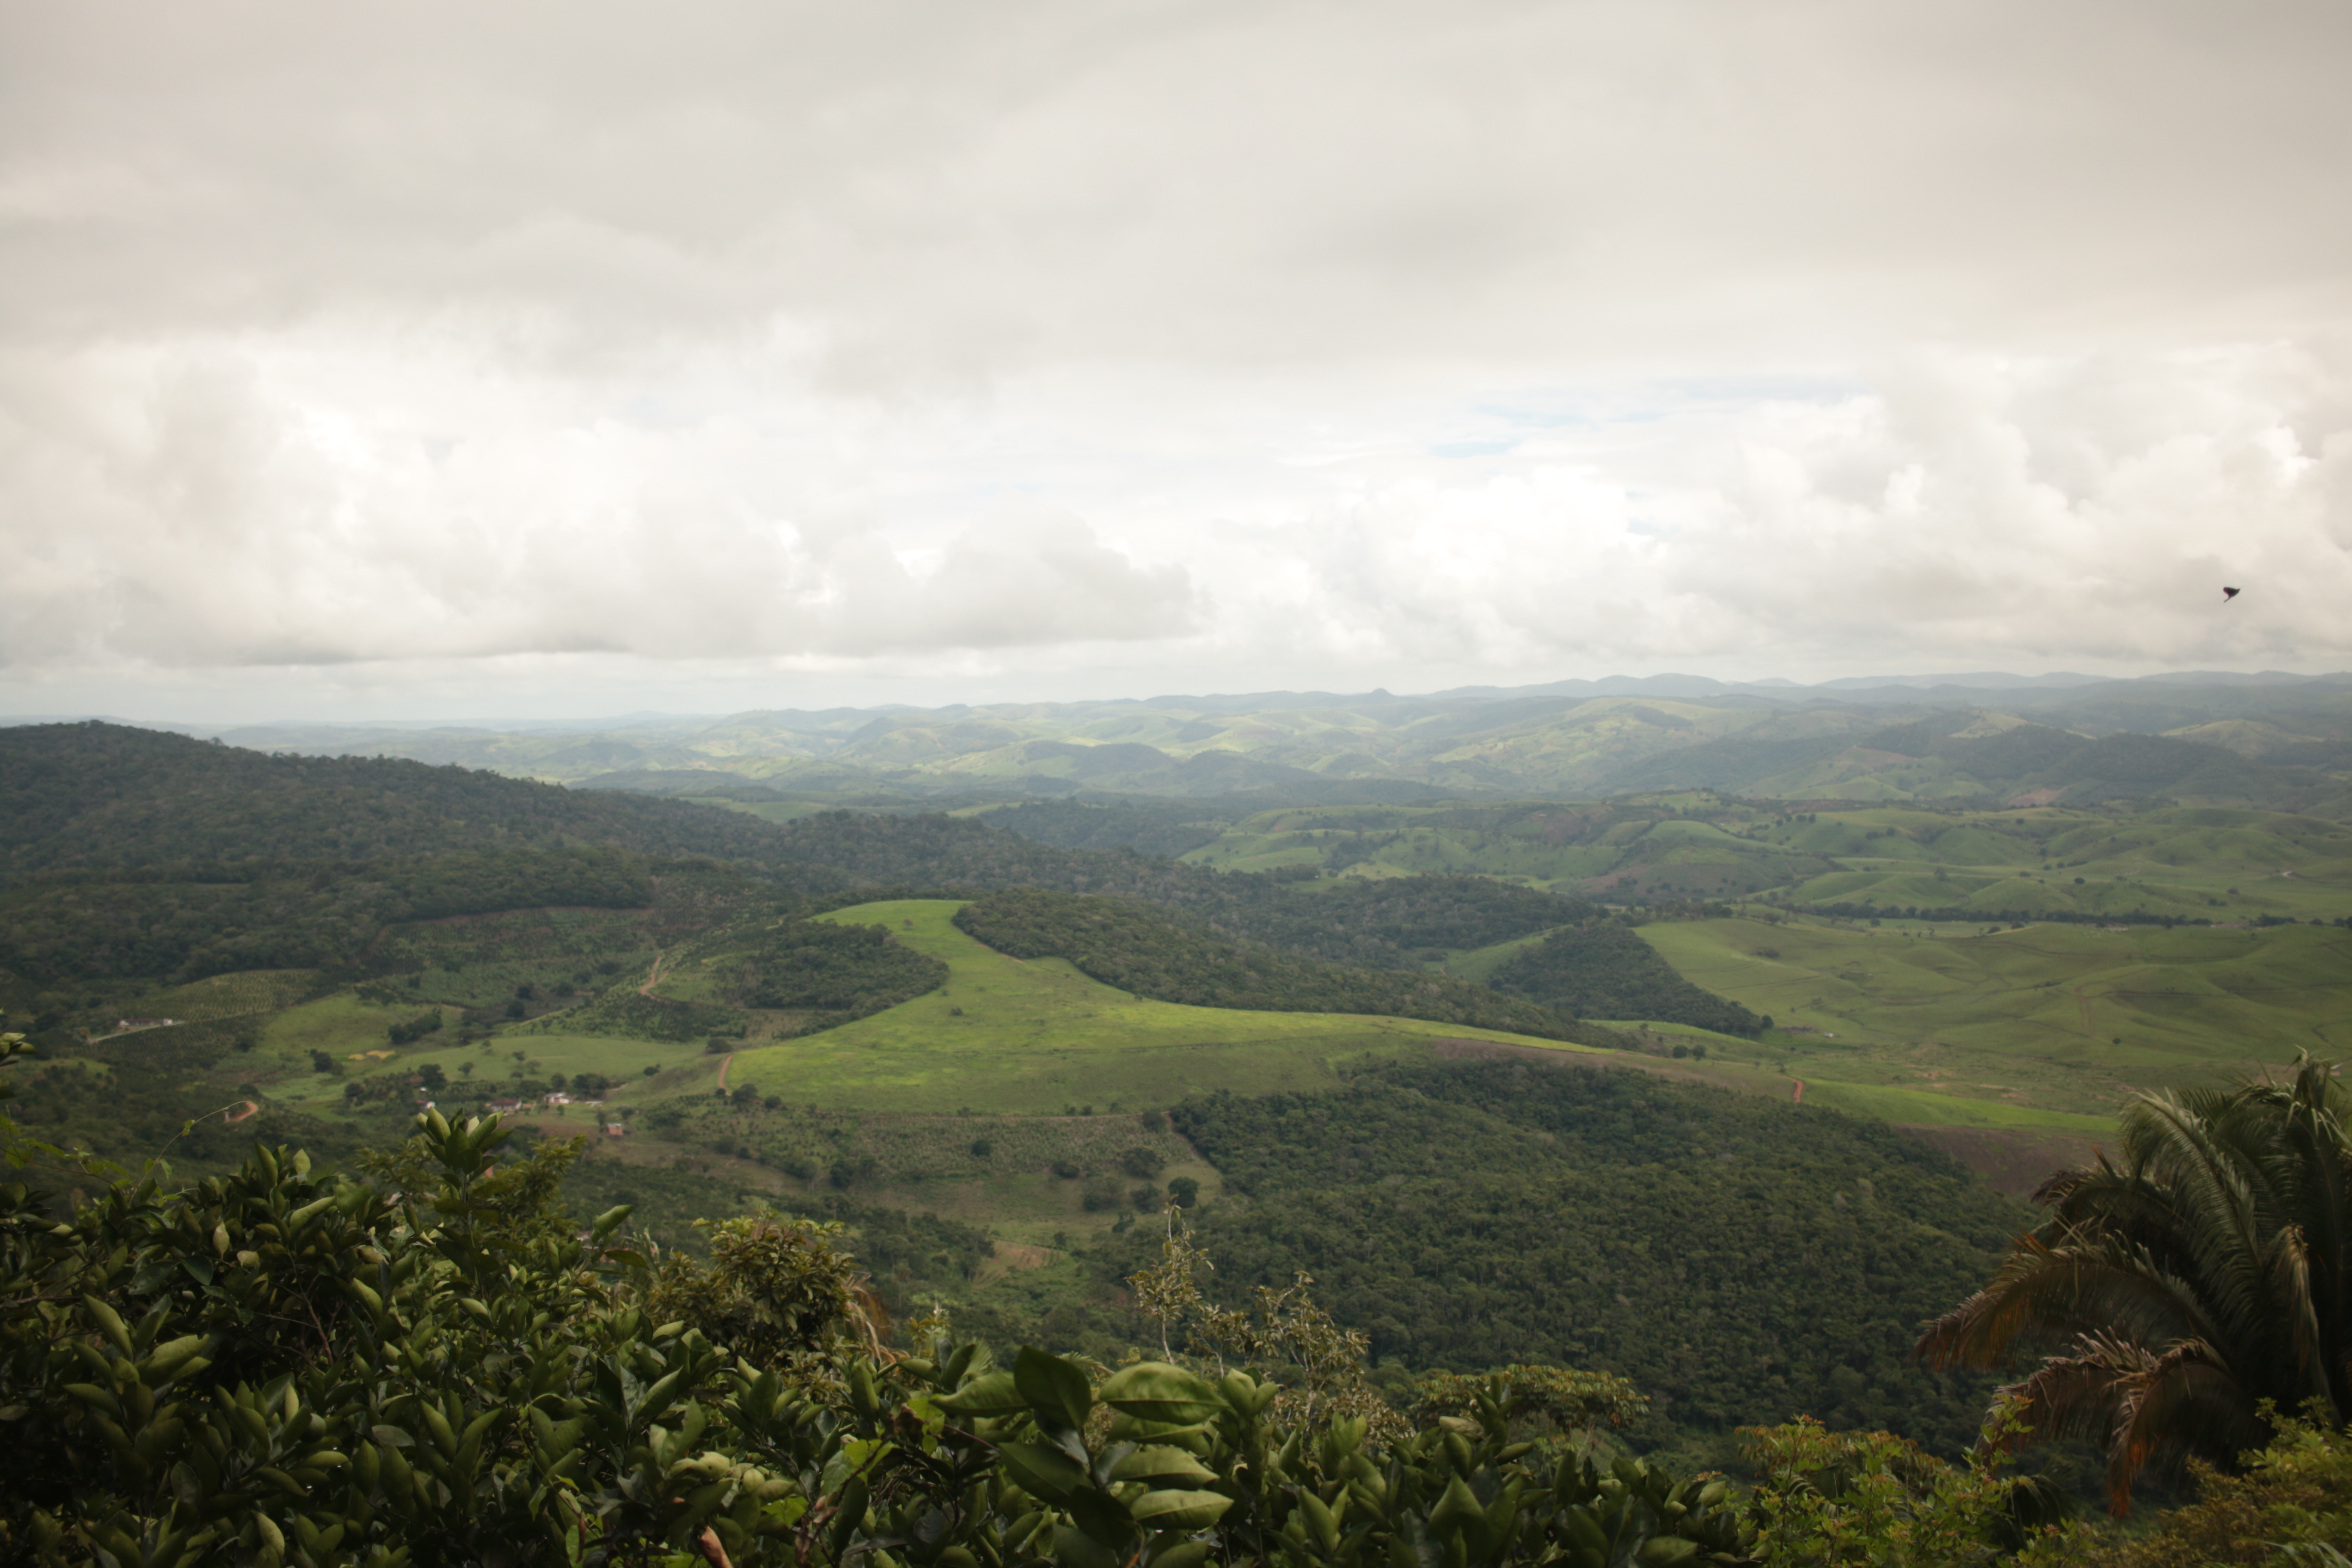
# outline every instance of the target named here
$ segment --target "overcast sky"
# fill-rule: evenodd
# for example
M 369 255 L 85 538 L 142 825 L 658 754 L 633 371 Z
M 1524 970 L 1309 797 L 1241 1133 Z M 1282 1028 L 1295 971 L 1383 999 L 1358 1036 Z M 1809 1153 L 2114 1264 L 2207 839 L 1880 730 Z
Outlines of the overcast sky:
M 1865 672 L 2352 668 L 2352 212 L 2341 163 L 2352 140 L 2352 9 L 2336 1 L 2001 0 L 1076 0 L 436 4 L 0 2 L 0 712 L 218 718 L 541 714 L 1521 682 L 1661 670 L 1808 679 Z

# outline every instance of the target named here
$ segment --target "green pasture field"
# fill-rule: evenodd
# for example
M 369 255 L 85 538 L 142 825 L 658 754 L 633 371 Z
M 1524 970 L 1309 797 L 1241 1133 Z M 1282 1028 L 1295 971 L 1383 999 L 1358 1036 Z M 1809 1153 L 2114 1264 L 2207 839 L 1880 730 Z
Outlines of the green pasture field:
M 2212 807 L 1934 811 L 1906 804 L 1807 813 L 1708 796 L 1657 796 L 1612 805 L 1689 814 L 1659 820 L 1605 821 L 1612 810 L 1530 802 L 1504 806 L 1308 807 L 1260 812 L 1182 858 L 1232 871 L 1315 864 L 1353 877 L 1465 871 L 1625 903 L 1666 897 L 1739 898 L 1774 889 L 1789 901 L 2099 915 L 2140 912 L 2188 920 L 2242 921 L 2258 916 L 2328 921 L 2352 916 L 2352 826 L 2289 814 Z
M 388 1029 L 427 1010 L 426 1005 L 416 1003 L 381 1004 L 363 1000 L 347 991 L 284 1009 L 272 1016 L 263 1030 L 256 1056 L 306 1059 L 310 1052 L 318 1049 L 341 1061 L 352 1053 L 389 1048 Z
M 1727 1054 L 1775 1064 L 1808 1080 L 1922 1092 L 1950 1107 L 1946 1119 L 1959 1126 L 1965 1102 L 2062 1115 L 2100 1115 L 2134 1090 L 2291 1060 L 2300 1048 L 2324 1055 L 2352 1053 L 2352 931 L 2303 925 L 2249 930 L 2032 924 L 2020 930 L 1930 936 L 1897 925 L 1871 930 L 1744 918 L 1643 925 L 1640 933 L 1693 982 L 1774 1017 L 1777 1027 L 1761 1042 L 1725 1047 Z M 1906 1110 L 1900 1120 L 1933 1120 Z
M 1044 1114 L 1083 1108 L 1143 1110 L 1216 1089 L 1257 1094 L 1327 1083 L 1338 1060 L 1398 1052 L 1435 1038 L 1471 1038 L 1576 1051 L 1586 1048 L 1464 1026 L 1374 1016 L 1211 1009 L 1144 1000 L 1091 980 L 1064 960 L 1017 961 L 989 949 L 952 926 L 953 900 L 901 900 L 859 906 L 824 917 L 845 922 L 886 924 L 904 942 L 949 963 L 950 980 L 937 991 L 837 1029 L 736 1054 L 730 1081 L 798 1103 L 902 1112 L 981 1111 Z
M 1966 1128 L 2035 1133 L 2067 1132 L 2092 1141 L 2112 1138 L 2116 1124 L 2111 1117 L 2046 1110 L 1926 1091 L 1807 1078 L 1803 1102 L 1906 1125 Z
M 1703 1045 L 1716 1057 L 1758 1058 L 1759 1047 L 1755 1040 L 1674 1021 L 1592 1019 L 1585 1021 L 1640 1037 L 1648 1037 L 1673 1044 Z

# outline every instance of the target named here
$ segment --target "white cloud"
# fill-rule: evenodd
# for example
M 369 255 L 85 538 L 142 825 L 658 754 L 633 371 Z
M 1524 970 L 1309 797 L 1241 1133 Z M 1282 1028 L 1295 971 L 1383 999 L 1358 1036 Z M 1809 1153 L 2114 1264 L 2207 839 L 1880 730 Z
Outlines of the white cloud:
M 95 0 L 0 16 L 0 569 L 9 588 L 0 708 L 79 692 L 335 690 L 395 708 L 472 667 L 539 701 L 573 668 L 605 690 L 1010 696 L 1115 679 L 1129 689 L 1449 684 L 1667 666 L 1801 675 L 1903 668 L 2342 664 L 2352 430 L 2351 208 L 2327 199 L 2352 104 L 2337 89 L 2352 16 L 2327 5 L 1710 3 L 1433 6 L 1394 0 L 1041 0 L 1020 6 L 712 5 L 656 16 L 620 4 L 387 6 Z

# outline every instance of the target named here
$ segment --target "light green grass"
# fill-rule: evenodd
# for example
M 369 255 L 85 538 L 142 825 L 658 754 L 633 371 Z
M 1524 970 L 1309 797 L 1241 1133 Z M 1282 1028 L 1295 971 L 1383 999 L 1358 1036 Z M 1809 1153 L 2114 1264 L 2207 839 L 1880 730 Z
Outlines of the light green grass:
M 269 1019 L 262 1034 L 257 1054 L 298 1058 L 318 1049 L 340 1060 L 353 1052 L 389 1048 L 387 1032 L 390 1026 L 416 1016 L 422 1009 L 415 1003 L 388 1005 L 362 1001 L 348 991 L 283 1010 Z
M 1929 1092 L 1808 1078 L 1803 1102 L 1905 1124 L 1963 1127 L 2034 1132 L 2063 1131 L 2095 1139 L 2112 1137 L 2116 1124 L 2110 1117 L 2072 1113 Z
M 1061 959 L 1019 962 L 987 948 L 952 926 L 953 900 L 905 900 L 860 906 L 824 917 L 846 922 L 886 924 L 904 942 L 949 963 L 950 979 L 940 990 L 841 1028 L 737 1054 L 730 1081 L 801 1103 L 898 1111 L 1052 1113 L 1072 1106 L 1152 1108 L 1219 1089 L 1261 1093 L 1328 1084 L 1338 1061 L 1401 1052 L 1436 1038 L 1475 1038 L 1579 1052 L 1584 1048 L 1466 1026 L 1376 1016 L 1210 1009 L 1145 1000 L 1093 981 Z
M 1608 1028 L 1668 1037 L 1674 1040 L 1706 1045 L 1711 1052 L 1744 1058 L 1756 1056 L 1763 1049 L 1752 1039 L 1673 1021 L 1591 1019 L 1586 1021 Z
M 341 1101 L 346 1083 L 393 1074 L 406 1077 L 429 1061 L 440 1065 L 458 1091 L 496 1091 L 516 1073 L 515 1051 L 525 1052 L 522 1072 L 536 1079 L 594 1070 L 623 1081 L 629 1095 L 643 1100 L 665 1092 L 708 1091 L 721 1058 L 705 1055 L 703 1047 L 599 1037 L 511 1032 L 460 1046 L 454 1028 L 395 1047 L 387 1037 L 388 1026 L 414 1017 L 421 1009 L 415 1004 L 379 1005 L 343 993 L 282 1011 L 268 1021 L 255 1052 L 236 1058 L 236 1069 L 267 1088 L 272 1100 L 317 1110 Z M 324 1052 L 339 1069 L 333 1074 L 316 1073 L 310 1059 L 313 1050 Z M 646 1065 L 662 1069 L 656 1079 L 643 1077 Z M 475 1070 L 469 1079 L 460 1069 L 469 1064 Z
M 1898 926 L 1870 930 L 1738 919 L 1645 925 L 1640 933 L 1693 982 L 1772 1016 L 1780 1028 L 1748 1053 L 1809 1079 L 1912 1089 L 1951 1103 L 1965 1100 L 2063 1114 L 2099 1114 L 2134 1090 L 2291 1060 L 2297 1050 L 2352 1055 L 2352 931 L 2288 925 L 2262 931 L 2136 927 L 2116 931 L 2053 923 L 1989 934 L 1927 938 Z
M 512 1067 L 512 1052 L 524 1049 L 529 1075 L 538 1079 L 597 1071 L 633 1087 L 644 1082 L 661 1089 L 698 1087 L 707 1090 L 722 1058 L 708 1054 L 701 1044 L 664 1043 L 605 1036 L 511 1032 L 493 1037 L 491 1051 L 483 1057 L 486 1074 L 493 1062 L 499 1076 Z M 661 1070 L 656 1078 L 648 1079 L 643 1068 L 651 1066 Z
M 2352 827 L 2290 814 L 2193 806 L 2127 812 L 2039 808 L 1944 814 L 1895 802 L 1788 822 L 1780 809 L 1691 797 L 1646 796 L 1643 805 L 1690 811 L 1690 817 L 1599 825 L 1584 819 L 1611 808 L 1524 803 L 1498 806 L 1314 807 L 1260 812 L 1182 858 L 1234 871 L 1320 863 L 1353 877 L 1466 871 L 1573 891 L 1583 884 L 1608 901 L 1731 897 L 1782 887 L 1796 900 L 2074 914 L 2132 913 L 2232 921 L 2264 915 L 2329 921 L 2352 914 Z M 1592 880 L 1630 872 L 1629 886 Z M 1574 818 L 1572 834 L 1550 830 Z

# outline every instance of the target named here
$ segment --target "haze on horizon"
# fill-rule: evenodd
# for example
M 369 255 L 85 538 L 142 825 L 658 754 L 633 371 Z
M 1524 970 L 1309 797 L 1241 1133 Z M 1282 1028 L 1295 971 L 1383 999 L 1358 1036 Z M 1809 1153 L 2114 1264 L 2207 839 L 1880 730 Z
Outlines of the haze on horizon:
M 1292 689 L 1412 691 L 1673 669 L 1733 679 L 1959 670 L 2339 669 L 2352 664 L 2352 209 L 2334 196 L 2352 129 L 2352 15 L 2326 4 L 1782 4 L 1040 0 L 1011 6 L 456 4 L 0 5 L 0 710 L 223 719 L 604 714 Z

